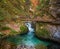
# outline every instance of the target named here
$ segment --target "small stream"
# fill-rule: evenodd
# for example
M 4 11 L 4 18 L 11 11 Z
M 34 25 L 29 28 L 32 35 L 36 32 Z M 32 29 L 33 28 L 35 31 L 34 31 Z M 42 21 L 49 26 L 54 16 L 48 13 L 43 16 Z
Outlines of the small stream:
M 32 22 L 28 22 L 24 24 L 28 27 L 28 31 L 29 30 L 27 34 L 22 35 L 18 35 L 14 37 L 9 37 L 6 39 L 10 42 L 12 42 L 16 44 L 17 45 L 21 45 L 19 44 L 23 45 L 21 44 L 25 45 L 30 46 L 35 46 L 39 44 L 41 44 L 46 45 L 46 46 L 50 44 L 51 43 L 47 42 L 41 40 L 36 37 L 34 33 L 35 33 L 34 27 L 33 29 L 31 23 Z
M 34 45 L 41 44 L 48 45 L 49 43 L 50 42 L 45 42 L 37 38 L 34 33 L 35 33 L 34 27 L 33 29 L 31 23 L 32 22 L 27 22 L 25 25 L 28 27 L 29 31 L 23 38 L 23 42 L 27 45 L 32 46 L 36 46 Z M 24 39 L 24 37 L 25 37 L 25 38 Z

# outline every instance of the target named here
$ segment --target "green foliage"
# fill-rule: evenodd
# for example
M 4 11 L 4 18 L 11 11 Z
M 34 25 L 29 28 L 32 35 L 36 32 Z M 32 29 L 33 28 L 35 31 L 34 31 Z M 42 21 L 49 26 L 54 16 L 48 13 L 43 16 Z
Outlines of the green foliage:
M 18 34 L 18 32 L 12 29 L 11 30 L 10 35 L 14 35 Z
M 49 4 L 50 0 L 39 0 L 39 5 L 37 7 L 38 10 L 45 8 L 48 8 L 49 6 Z
M 26 33 L 28 29 L 26 26 L 22 26 L 20 27 L 21 33 L 21 34 L 24 33 Z
M 1 19 L 0 20 L 2 20 L 3 19 L 5 20 L 5 19 L 8 19 L 8 18 L 11 19 L 13 18 L 16 17 L 16 14 L 17 16 L 23 15 L 23 16 L 30 16 L 30 14 L 31 12 L 29 12 L 30 11 L 30 6 L 32 8 L 32 3 L 30 2 L 30 0 L 13 0 L 13 1 L 12 0 L 2 0 L 2 1 L 0 1 L 0 12 L 1 13 L 0 16 L 3 16 L 3 17 L 1 17 Z M 38 10 L 32 14 L 33 15 L 32 17 L 35 16 L 39 15 L 39 16 L 43 16 L 46 13 L 46 11 L 43 11 L 46 10 L 49 7 L 49 2 L 50 0 L 39 0 L 39 5 L 37 5 L 36 10 Z M 43 10 L 43 9 L 45 9 Z M 33 9 L 34 10 L 34 9 Z M 40 10 L 41 9 L 41 10 Z M 37 14 L 36 13 L 37 13 Z M 5 18 L 5 19 L 4 19 Z
M 40 23 L 38 24 L 36 25 L 38 25 L 38 29 L 36 31 L 37 33 L 36 34 L 38 37 L 43 36 L 41 37 L 46 37 L 46 38 L 50 37 L 50 33 L 45 27 L 46 24 Z
M 25 0 L 12 0 L 14 1 L 10 0 L 1 0 L 0 3 L 0 30 L 6 30 L 10 28 L 4 27 L 3 26 L 7 24 L 4 22 L 10 22 L 12 19 L 17 17 L 17 15 L 19 19 L 20 15 L 24 16 L 28 15 L 28 12 L 30 3 L 28 4 L 29 1 Z M 11 34 L 13 34 L 17 32 L 13 30 L 12 31 L 11 29 Z M 23 31 L 25 31 L 24 29 Z
M 0 39 L 3 35 L 2 32 L 0 32 Z
M 49 37 L 49 32 L 45 29 L 41 29 L 39 30 L 38 30 L 37 34 L 40 36 Z
M 46 14 L 48 9 L 49 9 L 50 4 L 49 6 L 49 4 L 50 0 L 39 0 L 39 5 L 37 7 L 37 13 L 39 11 L 38 15 L 42 16 L 41 17 L 45 15 L 43 14 Z
M 29 1 L 26 0 L 13 0 L 13 1 L 12 0 L 3 0 L 0 2 L 0 9 L 1 9 L 1 13 L 3 13 L 3 15 L 8 17 L 10 16 L 11 17 L 15 16 L 15 15 L 26 15 L 26 11 L 28 14 L 29 6 L 30 4 L 27 4 Z M 23 13 L 25 13 L 23 14 Z M 2 14 L 1 15 L 2 15 Z
M 1 30 L 9 30 L 11 28 L 7 27 L 2 27 Z

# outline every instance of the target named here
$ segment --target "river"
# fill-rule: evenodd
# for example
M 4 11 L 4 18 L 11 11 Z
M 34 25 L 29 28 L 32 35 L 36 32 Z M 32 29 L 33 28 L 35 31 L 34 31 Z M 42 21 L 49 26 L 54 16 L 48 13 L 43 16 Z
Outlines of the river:
M 32 29 L 32 23 L 31 22 L 28 22 L 24 24 L 28 27 L 28 31 L 29 30 L 27 34 L 14 36 L 15 37 L 9 37 L 8 36 L 7 41 L 17 44 L 15 45 L 23 45 L 21 44 L 25 45 L 30 46 L 35 46 L 39 44 L 41 44 L 46 45 L 46 46 L 50 44 L 51 43 L 38 39 L 35 35 L 35 31 L 33 27 Z

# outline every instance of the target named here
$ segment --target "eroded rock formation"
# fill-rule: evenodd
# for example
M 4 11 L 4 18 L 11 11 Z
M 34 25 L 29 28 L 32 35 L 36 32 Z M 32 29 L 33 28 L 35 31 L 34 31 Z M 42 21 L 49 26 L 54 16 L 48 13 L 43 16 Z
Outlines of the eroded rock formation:
M 50 0 L 50 11 L 52 15 L 57 19 L 55 20 L 60 20 L 60 0 Z

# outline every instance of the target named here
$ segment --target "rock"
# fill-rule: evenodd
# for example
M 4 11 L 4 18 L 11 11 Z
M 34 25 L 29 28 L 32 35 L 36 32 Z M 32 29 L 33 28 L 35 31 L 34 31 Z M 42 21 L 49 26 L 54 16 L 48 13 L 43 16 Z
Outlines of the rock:
M 57 31 L 53 36 L 55 37 L 53 38 L 60 39 L 60 32 Z
M 15 45 L 4 40 L 2 40 L 0 47 L 2 49 L 16 49 L 16 46 Z
M 60 18 L 60 0 L 50 0 L 50 6 L 51 4 L 50 8 L 50 12 L 58 21 Z M 58 20 L 58 18 L 59 18 L 59 19 Z
M 48 46 L 48 49 L 60 49 L 60 45 L 56 45 L 52 44 Z
M 18 45 L 16 49 L 35 49 L 34 46 L 30 46 L 24 45 Z

